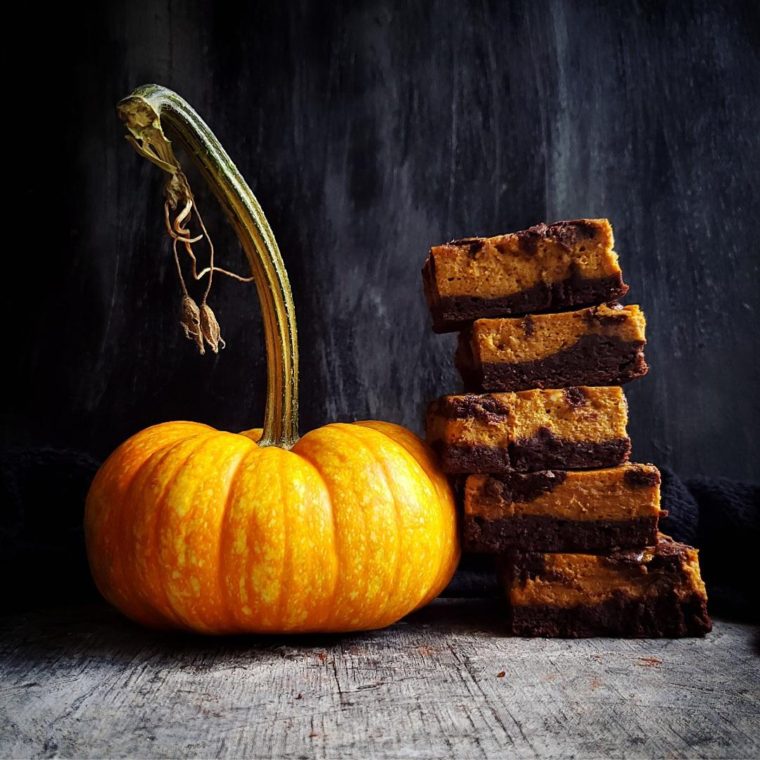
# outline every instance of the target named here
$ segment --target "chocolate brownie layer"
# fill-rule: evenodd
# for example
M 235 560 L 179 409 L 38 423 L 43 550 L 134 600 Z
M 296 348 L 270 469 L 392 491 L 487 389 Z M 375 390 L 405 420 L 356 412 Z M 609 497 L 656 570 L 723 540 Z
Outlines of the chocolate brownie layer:
M 474 320 L 482 318 L 521 315 L 612 301 L 621 297 L 627 293 L 629 287 L 622 282 L 622 273 L 611 277 L 587 279 L 574 274 L 560 283 L 547 284 L 542 283 L 510 295 L 492 298 L 473 296 L 455 296 L 443 297 L 430 304 L 434 332 L 441 333 L 461 330 Z
M 545 359 L 514 364 L 485 363 L 480 373 L 464 370 L 462 376 L 468 390 L 484 389 L 506 391 L 534 388 L 557 388 L 582 384 L 601 386 L 606 385 L 620 385 L 647 374 L 648 368 L 643 352 L 644 342 L 625 342 L 613 337 L 589 335 L 582 337 L 576 344 Z
M 613 246 L 612 229 L 606 219 L 585 219 L 545 225 L 541 224 L 520 232 L 488 238 L 465 238 L 432 248 L 423 268 L 423 281 L 436 332 L 451 331 L 479 317 L 508 315 L 566 308 L 577 305 L 602 303 L 623 296 L 627 291 Z
M 521 438 L 511 443 L 509 449 L 510 465 L 513 470 L 524 472 L 549 469 L 581 470 L 616 466 L 627 461 L 631 450 L 631 443 L 628 437 L 598 441 L 583 441 L 562 439 L 553 435 L 549 428 L 540 427 L 535 436 L 528 438 Z
M 490 394 L 462 394 L 442 397 L 429 405 L 426 423 L 428 442 L 439 454 L 443 468 L 450 474 L 466 474 L 478 472 L 504 473 L 513 470 L 526 471 L 548 469 L 585 469 L 614 466 L 626 461 L 630 451 L 630 442 L 626 433 L 627 406 L 624 394 L 619 387 L 576 387 L 559 390 L 552 389 Z
M 466 394 L 444 396 L 431 404 L 431 408 L 435 407 L 436 415 L 442 418 L 450 420 L 466 420 L 471 419 L 484 424 L 500 424 L 505 423 L 513 412 L 513 397 L 500 394 Z
M 514 636 L 533 637 L 581 638 L 599 636 L 613 636 L 627 638 L 669 638 L 702 636 L 711 631 L 712 625 L 707 609 L 706 597 L 697 593 L 682 597 L 676 590 L 671 589 L 659 595 L 640 600 L 628 597 L 624 592 L 614 592 L 606 601 L 592 605 L 580 605 L 570 608 L 560 608 L 549 605 L 533 605 L 522 607 L 510 607 L 510 625 Z
M 619 467 L 587 471 L 552 470 L 504 475 L 472 475 L 466 479 L 464 491 L 463 529 L 465 549 L 472 552 L 503 553 L 512 550 L 527 552 L 574 552 L 607 553 L 620 549 L 645 547 L 656 543 L 658 522 L 660 515 L 660 476 L 656 466 L 645 464 L 627 464 Z
M 470 445 L 466 444 L 445 444 L 442 440 L 431 441 L 431 447 L 438 456 L 441 467 L 446 474 L 495 473 L 509 473 L 512 469 L 508 445 L 504 447 Z
M 512 631 L 517 635 L 573 637 L 603 635 L 646 637 L 702 635 L 711 629 L 705 588 L 700 575 L 697 550 L 659 534 L 656 544 L 642 551 L 621 551 L 603 555 L 560 553 L 528 553 L 516 550 L 503 559 L 502 575 L 510 602 Z
M 539 433 L 535 438 L 524 439 L 499 447 L 483 445 L 453 444 L 447 445 L 440 440 L 431 442 L 431 446 L 439 456 L 442 468 L 449 474 L 495 473 L 526 472 L 557 468 L 583 470 L 617 466 L 627 461 L 631 450 L 630 438 L 615 439 L 598 442 L 564 440 Z
M 658 527 L 658 517 L 648 517 L 625 520 L 573 520 L 537 515 L 518 515 L 502 519 L 491 520 L 480 516 L 465 515 L 463 526 L 464 551 L 495 554 L 519 546 L 526 550 L 544 552 L 575 552 L 596 553 L 607 552 L 615 549 L 640 548 L 650 545 L 655 541 Z
M 648 367 L 644 358 L 645 334 L 645 319 L 637 306 L 617 307 L 602 306 L 578 311 L 547 315 L 537 315 L 520 319 L 480 320 L 460 335 L 456 356 L 456 364 L 468 390 L 513 391 L 534 388 L 560 388 L 582 384 L 600 386 L 623 384 L 646 374 Z

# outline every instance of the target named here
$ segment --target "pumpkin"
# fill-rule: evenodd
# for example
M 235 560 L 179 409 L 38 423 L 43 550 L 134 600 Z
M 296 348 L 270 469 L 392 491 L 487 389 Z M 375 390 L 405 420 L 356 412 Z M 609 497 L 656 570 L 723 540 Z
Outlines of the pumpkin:
M 380 421 L 330 424 L 297 437 L 298 357 L 295 313 L 287 275 L 277 244 L 260 206 L 226 152 L 194 110 L 175 93 L 155 85 L 142 86 L 118 106 L 130 140 L 138 151 L 170 174 L 166 197 L 174 209 L 194 200 L 164 129 L 188 151 L 230 217 L 250 264 L 264 317 L 267 352 L 268 388 L 263 428 L 233 434 L 192 421 L 165 422 L 141 431 L 121 445 L 99 469 L 88 494 L 85 512 L 85 532 L 90 569 L 101 594 L 127 616 L 150 627 L 187 629 L 204 633 L 337 632 L 379 628 L 390 624 L 436 597 L 452 577 L 459 558 L 455 505 L 450 485 L 424 443 L 404 427 Z

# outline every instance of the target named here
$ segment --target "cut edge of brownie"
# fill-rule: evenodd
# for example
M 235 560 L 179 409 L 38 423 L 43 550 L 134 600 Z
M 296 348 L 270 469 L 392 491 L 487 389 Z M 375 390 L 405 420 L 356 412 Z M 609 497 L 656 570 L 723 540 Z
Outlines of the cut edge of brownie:
M 433 330 L 438 333 L 450 332 L 461 330 L 476 319 L 487 318 L 510 317 L 603 304 L 624 297 L 630 288 L 623 280 L 622 273 L 600 278 L 583 278 L 573 271 L 569 277 L 557 283 L 548 284 L 543 282 L 509 295 L 488 298 L 472 295 L 440 296 L 435 288 L 434 275 L 434 265 L 430 256 L 423 269 L 423 276 L 428 304 L 433 318 Z
M 439 397 L 428 405 L 428 418 L 432 415 L 449 420 L 473 418 L 481 422 L 498 424 L 507 420 L 512 414 L 510 407 L 497 397 L 487 393 L 474 393 L 472 394 L 452 394 Z
M 467 392 L 508 392 L 535 389 L 565 388 L 575 386 L 610 386 L 621 385 L 646 375 L 650 371 L 644 355 L 645 341 L 624 341 L 617 337 L 593 334 L 583 335 L 575 344 L 541 359 L 517 363 L 497 362 L 480 363 L 475 360 L 468 332 L 462 332 L 455 352 L 455 364 Z
M 675 588 L 667 592 L 642 598 L 632 597 L 621 591 L 616 591 L 602 603 L 593 605 L 578 605 L 566 608 L 547 605 L 509 605 L 509 624 L 513 635 L 529 637 L 581 638 L 599 636 L 613 636 L 625 638 L 672 638 L 692 636 L 703 636 L 712 630 L 712 623 L 708 614 L 706 597 L 695 592 L 685 596 L 680 596 Z
M 476 473 L 507 473 L 512 471 L 508 447 L 483 446 L 463 444 L 447 444 L 440 440 L 431 442 L 431 447 L 438 457 L 440 466 L 444 472 L 450 475 L 464 475 Z
M 463 541 L 465 552 L 497 554 L 520 548 L 520 551 L 542 553 L 546 552 L 602 554 L 622 549 L 641 549 L 656 542 L 658 526 L 658 516 L 616 520 L 573 520 L 541 515 L 516 515 L 504 518 L 491 519 L 478 515 L 465 514 L 463 521 Z
M 578 470 L 596 469 L 617 466 L 628 461 L 631 451 L 631 442 L 629 437 L 610 439 L 599 441 L 572 441 L 556 437 L 547 427 L 540 427 L 534 437 L 518 439 L 509 445 L 509 459 L 512 470 L 519 472 L 528 472 L 553 469 Z
M 439 458 L 442 469 L 449 474 L 506 474 L 512 472 L 530 472 L 542 470 L 561 469 L 585 470 L 617 466 L 627 461 L 631 450 L 630 438 L 612 439 L 601 441 L 571 441 L 555 438 L 547 429 L 547 434 L 517 441 L 506 447 L 500 447 L 472 444 L 447 444 L 439 439 L 430 443 Z

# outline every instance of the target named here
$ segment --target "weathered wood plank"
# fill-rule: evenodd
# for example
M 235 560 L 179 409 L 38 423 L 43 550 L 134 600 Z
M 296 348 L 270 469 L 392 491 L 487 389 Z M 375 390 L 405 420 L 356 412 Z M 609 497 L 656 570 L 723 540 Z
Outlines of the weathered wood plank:
M 0 755 L 29 757 L 222 756 L 271 757 L 487 757 L 507 752 L 514 757 L 757 757 L 760 753 L 760 668 L 751 627 L 723 622 L 704 640 L 656 641 L 592 640 L 574 642 L 513 639 L 502 635 L 499 610 L 493 601 L 442 601 L 388 630 L 342 637 L 208 639 L 151 633 L 132 626 L 103 606 L 6 617 L 1 623 L 0 666 L 1 716 Z

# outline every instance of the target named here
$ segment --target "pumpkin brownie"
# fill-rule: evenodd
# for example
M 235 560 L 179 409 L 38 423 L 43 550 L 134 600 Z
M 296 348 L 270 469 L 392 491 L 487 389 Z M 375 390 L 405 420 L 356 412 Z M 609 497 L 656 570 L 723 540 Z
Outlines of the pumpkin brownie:
M 581 219 L 547 224 L 542 223 L 523 231 L 488 238 L 470 237 L 432 247 L 423 269 L 424 288 L 436 332 L 453 331 L 478 318 L 528 313 L 601 303 L 621 297 L 629 290 L 623 279 L 617 255 L 612 249 L 614 243 L 611 225 L 606 219 Z
M 448 395 L 432 402 L 428 409 L 426 424 L 428 442 L 439 455 L 443 469 L 450 474 L 499 473 L 556 469 L 586 469 L 616 466 L 628 460 L 631 443 L 627 435 L 627 402 L 620 387 L 574 387 L 565 389 L 534 390 L 509 393 Z
M 468 390 L 513 391 L 531 388 L 559 388 L 576 385 L 619 385 L 646 374 L 648 370 L 644 354 L 646 320 L 639 306 L 604 305 L 568 312 L 512 318 L 479 320 L 460 334 L 456 357 L 456 364 Z
M 612 636 L 633 637 L 674 637 L 703 635 L 711 630 L 705 587 L 700 575 L 697 550 L 659 534 L 655 545 L 642 551 L 621 551 L 603 555 L 559 553 L 537 553 L 513 552 L 504 559 L 502 575 L 510 604 L 510 621 L 512 633 L 519 636 L 564 637 Z
M 463 532 L 465 549 L 472 552 L 503 553 L 511 549 L 534 552 L 609 552 L 615 549 L 644 547 L 655 543 L 660 513 L 660 475 L 656 466 L 645 464 L 626 464 L 619 467 L 581 471 L 552 470 L 502 475 L 470 475 L 465 483 Z

